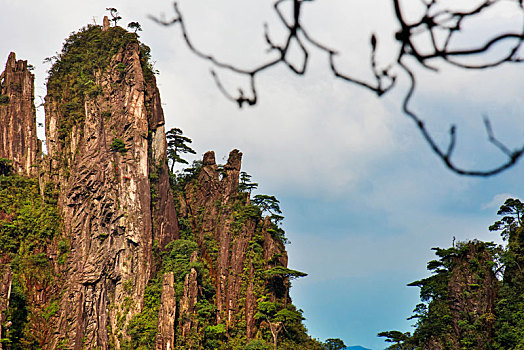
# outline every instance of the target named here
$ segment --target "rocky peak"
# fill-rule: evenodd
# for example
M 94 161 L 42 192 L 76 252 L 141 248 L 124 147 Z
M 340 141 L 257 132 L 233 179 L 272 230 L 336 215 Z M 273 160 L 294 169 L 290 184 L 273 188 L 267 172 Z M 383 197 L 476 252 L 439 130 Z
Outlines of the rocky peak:
M 105 31 L 109 30 L 110 26 L 110 22 L 109 21 L 108 16 L 104 16 L 103 19 L 103 25 L 102 30 Z
M 314 345 L 301 322 L 301 313 L 292 304 L 289 296 L 290 276 L 304 274 L 288 269 L 284 234 L 274 217 L 264 217 L 264 208 L 250 202 L 249 193 L 238 188 L 242 153 L 233 149 L 225 165 L 217 165 L 214 152 L 210 151 L 184 175 L 169 174 L 163 112 L 153 70 L 149 62 L 149 48 L 138 42 L 136 35 L 116 26 L 110 27 L 106 16 L 103 27 L 90 25 L 71 35 L 50 70 L 45 101 L 47 154 L 40 163 L 39 180 L 7 174 L 8 165 L 0 169 L 0 190 L 3 194 L 21 191 L 13 200 L 31 204 L 28 208 L 0 203 L 0 246 L 0 337 L 24 348 L 122 350 L 154 348 L 158 350 L 240 348 L 282 343 L 286 348 L 299 348 L 303 344 Z M 12 53 L 0 78 L 0 157 L 10 158 L 21 174 L 32 175 L 38 158 L 33 95 L 33 78 L 25 61 L 18 61 Z M 24 317 L 11 325 L 6 322 L 14 312 Z M 176 193 L 180 217 L 176 213 L 172 192 Z M 23 215 L 24 220 L 17 221 L 17 215 Z
M 165 148 L 164 119 L 156 83 L 147 65 L 146 48 L 137 41 L 136 36 L 119 27 L 112 27 L 104 31 L 100 27 L 91 26 L 73 35 L 68 41 L 60 60 L 51 69 L 46 100 L 46 132 L 49 142 L 48 152 L 51 162 L 52 180 L 60 185 L 59 203 L 64 223 L 64 233 L 71 243 L 71 250 L 64 270 L 66 282 L 61 300 L 56 331 L 51 348 L 63 343 L 76 350 L 88 346 L 101 349 L 118 348 L 127 340 L 127 325 L 142 308 L 145 288 L 155 268 L 152 257 L 154 240 L 158 241 L 160 248 L 178 236 L 176 214 L 170 190 Z M 97 60 L 93 66 L 89 59 Z
M 228 329 L 235 329 L 239 321 L 245 327 L 243 331 L 249 339 L 256 335 L 257 327 L 255 317 L 257 302 L 263 294 L 271 302 L 279 302 L 283 305 L 287 304 L 289 299 L 287 282 L 283 280 L 277 281 L 275 285 L 265 284 L 264 271 L 274 266 L 287 267 L 287 255 L 282 241 L 270 233 L 273 223 L 267 218 L 263 218 L 258 208 L 250 204 L 247 193 L 240 192 L 238 188 L 242 154 L 239 150 L 232 150 L 226 163 L 222 168 L 216 164 L 214 152 L 210 151 L 204 154 L 201 170 L 194 182 L 187 184 L 183 196 L 179 198 L 180 206 L 180 214 L 191 226 L 192 234 L 199 245 L 200 258 L 210 270 L 216 292 L 214 300 L 217 310 L 217 323 L 222 324 Z M 197 299 L 194 292 L 196 288 L 196 276 L 190 274 L 186 279 L 185 292 L 193 297 L 193 305 Z M 197 333 L 199 325 L 193 321 L 184 324 L 184 331 L 180 336 L 184 339 L 190 337 L 191 332 Z M 191 320 L 195 318 L 188 307 L 185 319 Z
M 495 322 L 495 302 L 498 289 L 498 281 L 492 269 L 493 257 L 484 244 L 480 242 L 468 242 L 461 254 L 455 258 L 455 265 L 451 272 L 448 284 L 449 300 L 449 305 L 452 317 L 452 330 L 451 341 L 457 349 L 467 343 L 474 344 L 474 348 L 479 350 L 490 349 L 490 345 L 493 341 L 493 334 Z
M 37 176 L 37 165 L 40 158 L 41 150 L 41 145 L 37 137 L 36 124 L 36 114 L 34 104 L 34 75 L 29 71 L 27 61 L 23 60 L 16 60 L 16 53 L 10 52 L 4 71 L 0 75 L 0 158 L 5 158 L 10 159 L 16 172 L 23 175 L 32 176 Z
M 238 193 L 239 177 L 241 166 L 242 153 L 236 149 L 231 151 L 227 162 L 224 166 L 224 171 L 223 178 L 221 183 L 227 196 L 231 196 Z
M 421 287 L 420 293 L 422 301 L 429 301 L 428 305 L 419 304 L 415 310 L 418 321 L 412 340 L 406 337 L 406 343 L 425 350 L 460 349 L 492 349 L 496 316 L 495 306 L 499 286 L 499 282 L 493 270 L 495 249 L 494 245 L 478 241 L 461 242 L 449 249 L 434 248 L 440 260 L 433 260 L 428 263 L 428 268 L 436 274 L 422 280 L 414 282 L 408 285 Z

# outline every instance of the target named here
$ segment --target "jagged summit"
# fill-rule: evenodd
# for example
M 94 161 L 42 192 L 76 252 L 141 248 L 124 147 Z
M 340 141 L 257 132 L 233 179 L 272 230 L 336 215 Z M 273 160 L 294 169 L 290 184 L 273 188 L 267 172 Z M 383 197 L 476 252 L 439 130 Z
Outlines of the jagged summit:
M 105 31 L 96 26 L 90 26 L 69 37 L 64 49 L 51 69 L 45 105 L 46 113 L 46 132 L 51 173 L 51 180 L 59 189 L 58 201 L 64 221 L 64 233 L 71 241 L 71 252 L 64 271 L 66 278 L 58 316 L 58 329 L 52 341 L 53 347 L 62 342 L 75 349 L 87 345 L 104 349 L 111 343 L 118 349 L 127 338 L 127 324 L 142 308 L 145 289 L 155 270 L 153 258 L 153 243 L 157 242 L 160 248 L 178 237 L 177 219 L 172 196 L 169 190 L 169 177 L 166 160 L 166 146 L 163 113 L 154 77 L 147 70 L 148 53 L 133 34 L 115 26 Z
M 105 18 L 103 27 L 90 25 L 70 35 L 50 69 L 45 100 L 47 154 L 42 158 L 37 138 L 33 98 L 33 77 L 24 61 L 17 61 L 12 53 L 1 76 L 0 115 L 0 156 L 14 165 L 16 173 L 0 174 L 0 193 L 12 199 L 0 201 L 0 321 L 0 336 L 10 341 L 9 349 L 245 349 L 265 349 L 278 346 L 283 349 L 316 349 L 319 345 L 306 334 L 301 315 L 289 298 L 290 279 L 306 275 L 287 268 L 284 231 L 278 226 L 282 217 L 267 211 L 263 203 L 253 204 L 249 192 L 239 186 L 242 152 L 233 149 L 225 166 L 217 164 L 212 151 L 206 153 L 202 160 L 178 175 L 169 172 L 166 155 L 165 121 L 147 46 L 139 42 L 136 34 L 110 24 Z M 273 208 L 279 202 L 271 196 Z
M 14 52 L 10 52 L 4 71 L 0 75 L 0 158 L 4 158 L 12 160 L 12 165 L 17 173 L 35 177 L 37 173 L 37 164 L 40 157 L 41 149 L 41 145 L 37 138 L 36 125 L 36 114 L 34 104 L 34 75 L 29 71 L 27 61 L 23 60 L 17 60 Z

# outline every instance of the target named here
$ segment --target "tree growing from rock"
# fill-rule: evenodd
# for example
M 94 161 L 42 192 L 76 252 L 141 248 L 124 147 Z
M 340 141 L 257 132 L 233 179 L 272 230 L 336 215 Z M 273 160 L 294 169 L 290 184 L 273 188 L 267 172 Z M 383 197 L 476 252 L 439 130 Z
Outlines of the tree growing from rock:
M 109 13 L 111 16 L 112 17 L 110 21 L 114 22 L 114 26 L 116 26 L 118 21 L 122 19 L 122 17 L 118 15 L 120 14 L 116 8 L 106 8 L 107 11 L 109 11 Z
M 134 30 L 134 33 L 137 33 L 137 31 L 142 31 L 141 24 L 140 26 L 139 22 L 130 22 L 127 27 L 132 30 Z
M 286 326 L 295 323 L 300 323 L 303 319 L 301 312 L 288 307 L 284 309 L 278 302 L 262 301 L 258 303 L 258 311 L 255 315 L 255 319 L 264 322 L 268 325 L 272 335 L 274 349 L 277 350 L 278 341 L 281 331 L 286 329 Z
M 497 213 L 499 215 L 504 215 L 504 217 L 493 224 L 489 227 L 490 231 L 500 231 L 503 239 L 506 240 L 509 238 L 512 233 L 516 231 L 518 227 L 522 227 L 523 225 L 524 204 L 518 199 L 508 198 L 503 205 L 502 205 Z
M 263 212 L 267 212 L 272 215 L 279 214 L 283 213 L 282 212 L 279 205 L 279 201 L 275 196 L 267 195 L 255 195 L 252 201 L 255 205 L 259 206 L 262 211 Z
M 183 131 L 179 128 L 172 128 L 166 133 L 167 145 L 167 156 L 170 163 L 170 170 L 173 174 L 175 164 L 177 163 L 188 164 L 188 161 L 187 161 L 181 157 L 181 154 L 197 154 L 188 144 L 192 143 L 192 140 L 188 137 L 183 135 Z
M 239 182 L 239 186 L 238 188 L 240 192 L 247 192 L 250 194 L 252 193 L 250 192 L 258 187 L 258 183 L 251 182 L 251 180 L 252 176 L 247 173 L 248 172 L 242 171 L 240 174 Z
M 329 338 L 324 342 L 323 346 L 325 350 L 342 350 L 347 349 L 347 347 L 341 339 L 337 338 Z

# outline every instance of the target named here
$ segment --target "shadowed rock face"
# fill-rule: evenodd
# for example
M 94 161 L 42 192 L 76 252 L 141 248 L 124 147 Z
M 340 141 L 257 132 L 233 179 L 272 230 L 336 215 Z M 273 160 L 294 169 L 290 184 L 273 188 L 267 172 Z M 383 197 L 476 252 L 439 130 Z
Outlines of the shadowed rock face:
M 37 169 L 37 163 L 41 153 L 41 148 L 40 143 L 37 138 L 36 125 L 36 116 L 34 104 L 34 75 L 28 70 L 27 61 L 16 60 L 15 53 L 11 52 L 8 58 L 5 69 L 0 75 L 0 158 L 6 158 L 12 160 L 14 169 L 18 174 L 30 176 L 36 176 L 38 172 Z
M 146 81 L 140 61 L 138 43 L 132 42 L 112 58 L 108 67 L 97 75 L 96 85 L 101 89 L 96 96 L 86 95 L 84 105 L 85 117 L 83 121 L 75 124 L 65 134 L 59 127 L 66 116 L 62 104 L 69 102 L 64 98 L 56 99 L 60 92 L 51 91 L 46 98 L 46 130 L 51 178 L 59 187 L 59 204 L 63 218 L 63 233 L 70 241 L 71 250 L 64 271 L 66 278 L 60 305 L 56 334 L 48 348 L 55 348 L 60 344 L 73 349 L 95 348 L 100 349 L 120 348 L 120 344 L 126 337 L 126 328 L 130 319 L 141 310 L 146 285 L 154 269 L 152 257 L 153 240 L 157 240 L 161 246 L 178 237 L 176 214 L 169 186 L 164 129 L 164 118 L 154 77 Z

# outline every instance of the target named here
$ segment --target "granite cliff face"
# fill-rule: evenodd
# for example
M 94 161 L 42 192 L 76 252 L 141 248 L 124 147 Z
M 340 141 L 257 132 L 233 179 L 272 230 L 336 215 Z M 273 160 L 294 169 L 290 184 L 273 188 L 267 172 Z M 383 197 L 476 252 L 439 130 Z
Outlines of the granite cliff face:
M 0 200 L 0 280 L 0 336 L 10 340 L 8 349 L 42 348 L 49 349 L 242 349 L 250 343 L 256 348 L 279 344 L 283 348 L 317 348 L 318 344 L 307 336 L 300 312 L 293 306 L 289 297 L 290 279 L 304 274 L 287 268 L 284 233 L 272 215 L 264 217 L 264 208 L 251 203 L 250 193 L 238 187 L 242 153 L 234 149 L 224 167 L 216 164 L 213 151 L 206 153 L 203 160 L 183 175 L 170 174 L 167 164 L 164 118 L 147 46 L 138 42 L 136 34 L 109 25 L 102 26 L 88 26 L 68 38 L 50 70 L 45 101 L 47 154 L 42 157 L 36 133 L 35 111 L 33 103 L 33 77 L 24 61 L 17 61 L 12 53 L 1 76 L 0 115 L 0 159 L 1 170 L 0 194 L 28 204 L 24 207 Z
M 260 214 L 258 208 L 251 204 L 248 193 L 239 191 L 239 177 L 242 153 L 234 149 L 230 154 L 227 162 L 221 169 L 216 165 L 214 152 L 207 152 L 204 156 L 201 169 L 197 177 L 187 185 L 184 192 L 179 194 L 180 216 L 198 244 L 199 257 L 208 268 L 216 291 L 214 298 L 217 310 L 216 315 L 217 323 L 226 325 L 226 329 L 236 329 L 241 324 L 247 338 L 253 338 L 259 327 L 255 319 L 258 301 L 262 296 L 272 302 L 279 301 L 283 304 L 290 303 L 286 278 L 270 281 L 263 273 L 277 266 L 287 268 L 287 255 L 282 240 L 270 233 L 274 228 L 269 218 L 264 219 Z M 192 321 L 191 308 L 199 298 L 193 293 L 189 293 L 187 307 L 182 307 L 180 314 L 186 313 L 188 320 L 181 338 L 186 338 L 190 330 L 197 331 L 199 327 Z M 197 279 L 189 277 L 187 289 L 195 288 Z
M 449 314 L 445 332 L 428 338 L 421 346 L 426 350 L 461 349 L 465 346 L 480 350 L 491 348 L 494 337 L 495 315 L 495 305 L 497 293 L 499 286 L 498 281 L 492 269 L 493 256 L 482 242 L 469 242 L 460 249 L 458 254 L 451 259 L 452 267 L 448 275 L 446 299 L 433 303 L 434 308 L 444 307 L 449 308 Z
M 416 306 L 412 318 L 417 320 L 413 334 L 395 331 L 382 333 L 378 335 L 388 337 L 390 342 L 395 343 L 387 349 L 405 348 L 410 349 L 439 350 L 482 349 L 509 349 L 514 347 L 495 347 L 497 312 L 497 303 L 504 302 L 497 297 L 500 289 L 500 282 L 495 275 L 497 254 L 501 253 L 500 247 L 496 247 L 493 243 L 488 243 L 477 241 L 460 242 L 449 249 L 434 248 L 439 259 L 430 261 L 427 266 L 429 270 L 433 271 L 433 275 L 408 285 L 420 287 L 420 295 L 422 303 Z
M 12 160 L 12 164 L 16 172 L 30 176 L 35 176 L 37 173 L 37 163 L 40 158 L 41 146 L 37 138 L 36 129 L 36 114 L 34 104 L 34 76 L 28 69 L 27 61 L 21 60 L 17 60 L 14 52 L 10 53 L 4 70 L 0 75 L 0 158 L 4 158 Z
M 126 338 L 126 326 L 130 319 L 141 310 L 145 288 L 154 268 L 152 253 L 153 241 L 157 240 L 161 247 L 178 236 L 175 210 L 169 188 L 163 114 L 154 78 L 145 79 L 140 57 L 140 48 L 137 40 L 129 40 L 110 59 L 106 67 L 94 70 L 93 93 L 83 93 L 83 110 L 76 118 L 76 123 L 71 124 L 70 104 L 74 102 L 74 93 L 62 90 L 56 91 L 54 81 L 50 78 L 48 96 L 46 100 L 46 133 L 52 180 L 59 189 L 58 201 L 63 219 L 63 233 L 70 241 L 70 252 L 65 268 L 66 281 L 58 315 L 58 328 L 51 349 L 61 344 L 76 349 L 87 347 L 109 349 L 111 344 L 118 349 L 122 340 Z M 69 87 L 60 80 L 56 87 Z M 102 37 L 107 33 L 98 33 Z
M 463 346 L 460 341 L 469 337 L 477 350 L 489 349 L 494 337 L 495 309 L 497 294 L 499 284 L 492 267 L 493 255 L 481 244 L 470 243 L 464 254 L 456 259 L 456 267 L 452 270 L 449 283 L 450 308 L 452 317 L 452 338 L 455 349 Z M 477 326 L 474 331 L 463 326 L 465 322 Z

